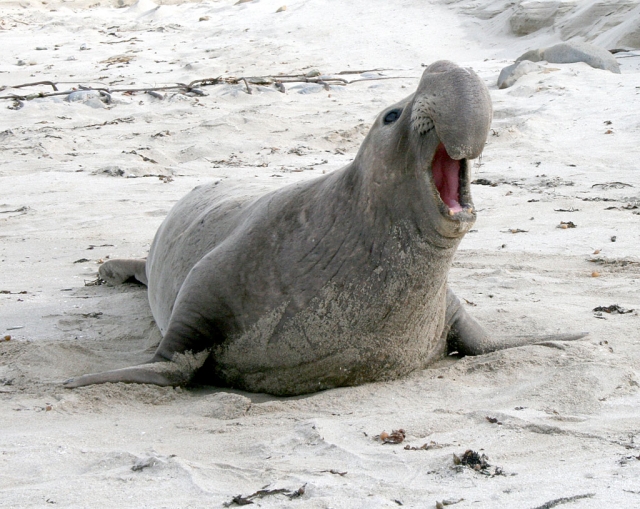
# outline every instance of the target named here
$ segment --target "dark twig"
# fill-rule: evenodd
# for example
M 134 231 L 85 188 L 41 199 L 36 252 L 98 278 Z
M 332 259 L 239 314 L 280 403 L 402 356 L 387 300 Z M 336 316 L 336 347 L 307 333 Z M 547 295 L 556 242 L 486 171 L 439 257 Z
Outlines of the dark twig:
M 26 25 L 30 25 L 31 24 L 8 16 L 5 18 L 8 19 L 16 23 L 18 23 Z
M 409 78 L 405 76 L 398 76 L 396 77 L 388 77 L 368 78 L 364 78 L 352 80 L 346 83 L 350 84 L 363 81 L 374 81 L 381 80 L 398 79 Z
M 223 84 L 233 85 L 244 84 L 248 93 L 253 94 L 250 85 L 273 86 L 283 92 L 285 83 L 315 83 L 323 86 L 326 90 L 330 90 L 330 86 L 343 86 L 358 82 L 407 78 L 402 76 L 392 77 L 382 77 L 361 78 L 352 80 L 336 77 L 336 75 L 353 74 L 361 74 L 365 72 L 373 72 L 384 69 L 375 69 L 368 71 L 342 71 L 333 75 L 326 75 L 311 77 L 304 75 L 284 75 L 253 77 L 227 77 L 207 78 L 194 80 L 187 84 L 181 83 L 157 87 L 123 88 L 89 87 L 91 86 L 78 85 L 77 89 L 58 91 L 56 84 L 50 81 L 43 81 L 18 85 L 0 87 L 0 90 L 15 89 L 38 85 L 49 85 L 54 88 L 54 92 L 38 92 L 26 95 L 11 94 L 0 96 L 0 100 L 28 101 L 37 98 L 43 98 L 70 94 L 78 89 L 86 91 L 95 91 L 110 95 L 114 93 L 132 94 L 139 92 L 148 93 L 173 90 L 185 93 L 193 92 L 198 93 L 201 87 Z
M 244 82 L 244 83 L 247 89 L 247 93 L 250 94 L 252 94 L 252 92 L 246 79 L 244 77 L 240 79 Z
M 187 86 L 188 90 L 196 86 L 194 85 L 204 86 L 215 85 L 219 84 L 224 80 L 220 77 L 216 78 L 208 78 L 195 80 L 189 83 Z
M 37 98 L 53 97 L 54 96 L 67 95 L 73 92 L 73 90 L 69 90 L 69 91 L 46 93 L 41 92 L 27 95 L 23 96 L 15 94 L 11 94 L 7 96 L 0 96 L 0 99 L 19 100 L 31 100 Z
M 1 90 L 3 90 L 7 88 L 20 88 L 39 85 L 49 85 L 52 87 L 54 91 L 58 91 L 56 84 L 50 81 L 40 81 L 38 82 L 28 83 L 9 87 L 7 86 L 1 88 Z
M 22 212 L 27 213 L 25 212 L 29 209 L 28 208 L 27 206 L 23 206 L 19 208 L 18 209 L 5 211 L 0 211 L 0 214 L 7 213 L 13 213 Z M 0 293 L 2 293 L 1 291 Z
M 394 69 L 378 68 L 376 69 L 360 70 L 346 71 L 342 71 L 335 74 L 339 75 L 356 74 L 360 74 L 372 72 L 378 72 L 392 70 Z
M 591 498 L 595 496 L 595 493 L 590 493 L 586 494 L 578 495 L 570 497 L 565 497 L 552 500 L 542 505 L 536 507 L 533 509 L 550 509 L 559 505 L 568 503 L 577 500 L 587 498 Z
M 131 42 L 139 42 L 140 40 L 139 38 L 135 37 L 132 38 L 124 40 L 110 41 L 104 41 L 100 43 L 102 44 L 106 44 L 110 45 L 122 43 Z
M 252 494 L 245 497 L 238 495 L 232 498 L 232 500 L 222 505 L 225 507 L 229 507 L 233 505 L 238 505 L 238 506 L 254 504 L 253 499 L 280 494 L 284 495 L 290 499 L 294 499 L 304 495 L 306 483 L 296 490 L 292 491 L 283 488 L 270 490 L 264 489 L 259 490 Z

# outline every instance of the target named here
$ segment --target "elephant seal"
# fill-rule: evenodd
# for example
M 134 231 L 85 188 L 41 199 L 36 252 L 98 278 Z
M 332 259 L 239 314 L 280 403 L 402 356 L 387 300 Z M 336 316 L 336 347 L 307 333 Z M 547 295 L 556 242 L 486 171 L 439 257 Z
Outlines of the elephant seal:
M 244 196 L 215 183 L 198 187 L 176 204 L 158 230 L 146 260 L 110 260 L 100 267 L 100 277 L 116 284 L 132 276 L 147 284 L 150 306 L 163 337 L 150 363 L 67 380 L 66 388 L 106 382 L 124 382 L 175 385 L 188 383 L 196 375 L 210 383 L 278 395 L 291 395 L 396 378 L 425 367 L 453 350 L 470 355 L 553 339 L 575 339 L 581 335 L 495 339 L 467 314 L 447 285 L 448 271 L 458 244 L 476 219 L 470 192 L 470 160 L 482 154 L 493 112 L 487 88 L 474 72 L 442 60 L 426 68 L 416 92 L 380 113 L 351 164 L 330 174 L 258 195 L 247 191 Z
M 619 65 L 614 56 L 607 50 L 589 43 L 577 41 L 570 41 L 557 44 L 547 48 L 542 48 L 528 51 L 519 57 L 516 61 L 516 63 L 526 60 L 533 62 L 544 61 L 551 63 L 568 63 L 583 62 L 594 68 L 598 68 L 619 74 L 621 73 Z
M 502 69 L 499 75 L 497 83 L 499 89 L 504 89 L 513 86 L 517 80 L 523 76 L 532 72 L 538 71 L 543 69 L 543 66 L 528 60 L 523 60 L 515 63 Z
M 527 74 L 544 68 L 535 62 L 545 61 L 549 63 L 568 63 L 583 62 L 593 67 L 620 74 L 620 67 L 614 56 L 607 50 L 588 43 L 576 41 L 563 42 L 547 48 L 542 48 L 528 51 L 516 59 L 515 63 L 503 68 L 498 78 L 497 84 L 500 89 L 511 87 L 518 79 Z

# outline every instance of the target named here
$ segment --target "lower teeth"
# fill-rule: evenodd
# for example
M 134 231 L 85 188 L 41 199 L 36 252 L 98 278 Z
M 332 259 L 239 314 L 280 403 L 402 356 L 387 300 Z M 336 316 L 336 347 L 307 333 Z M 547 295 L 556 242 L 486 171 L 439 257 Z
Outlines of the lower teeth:
M 471 214 L 475 211 L 474 210 L 473 207 L 467 207 L 462 210 Z M 452 216 L 456 214 L 452 209 L 449 209 L 448 212 L 449 215 Z

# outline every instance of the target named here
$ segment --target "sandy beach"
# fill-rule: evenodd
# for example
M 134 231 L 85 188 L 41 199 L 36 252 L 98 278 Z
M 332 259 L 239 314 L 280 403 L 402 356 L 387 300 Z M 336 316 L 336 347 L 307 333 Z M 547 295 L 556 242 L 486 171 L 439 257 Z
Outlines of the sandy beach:
M 279 0 L 236 1 L 24 0 L 0 4 L 0 191 L 0 507 L 127 507 L 208 508 L 253 503 L 262 507 L 347 508 L 435 507 L 474 508 L 640 508 L 640 2 L 406 0 L 402 2 Z M 61 387 L 68 377 L 145 362 L 161 340 L 142 285 L 95 285 L 99 264 L 112 257 L 146 257 L 153 236 L 174 203 L 199 184 L 216 180 L 276 187 L 328 173 L 350 163 L 379 111 L 414 92 L 425 66 L 443 58 L 473 69 L 489 87 L 495 113 L 483 157 L 474 162 L 472 192 L 479 219 L 460 245 L 448 281 L 473 316 L 495 334 L 543 334 L 589 331 L 583 340 L 517 348 L 475 357 L 451 357 L 403 379 L 286 398 L 204 386 L 167 388 L 145 385 L 107 384 L 70 390 Z M 498 73 L 523 53 L 567 40 L 585 41 L 616 52 L 620 75 L 579 63 L 545 63 L 507 89 L 497 89 Z M 476 469 L 455 462 L 471 449 L 490 465 Z M 379 435 L 402 429 L 402 443 L 383 443 Z M 280 75 L 292 76 L 280 91 L 268 79 Z

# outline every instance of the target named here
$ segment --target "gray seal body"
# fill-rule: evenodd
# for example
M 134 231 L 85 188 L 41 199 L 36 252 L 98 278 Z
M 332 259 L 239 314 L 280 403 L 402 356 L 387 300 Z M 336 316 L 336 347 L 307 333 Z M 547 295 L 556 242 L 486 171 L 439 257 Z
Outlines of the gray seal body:
M 552 63 L 570 63 L 583 62 L 594 68 L 606 70 L 615 73 L 620 74 L 620 68 L 618 63 L 614 56 L 607 50 L 589 43 L 578 41 L 570 41 L 559 43 L 550 47 L 531 50 L 520 56 L 515 63 L 527 60 L 534 62 L 545 61 Z
M 196 188 L 175 206 L 157 232 L 147 260 L 110 260 L 100 267 L 100 277 L 115 285 L 132 276 L 147 284 L 152 313 L 164 336 L 150 363 L 67 380 L 67 388 L 106 382 L 133 382 L 169 385 L 186 384 L 195 377 L 214 384 L 279 395 L 301 394 L 329 388 L 397 378 L 424 367 L 452 350 L 469 355 L 550 339 L 571 339 L 575 337 L 493 339 L 466 313 L 447 285 L 448 271 L 457 246 L 476 218 L 470 194 L 470 160 L 481 155 L 490 127 L 492 111 L 488 90 L 476 74 L 445 60 L 427 67 L 415 93 L 380 113 L 352 163 L 333 173 L 268 192 L 213 183 Z

